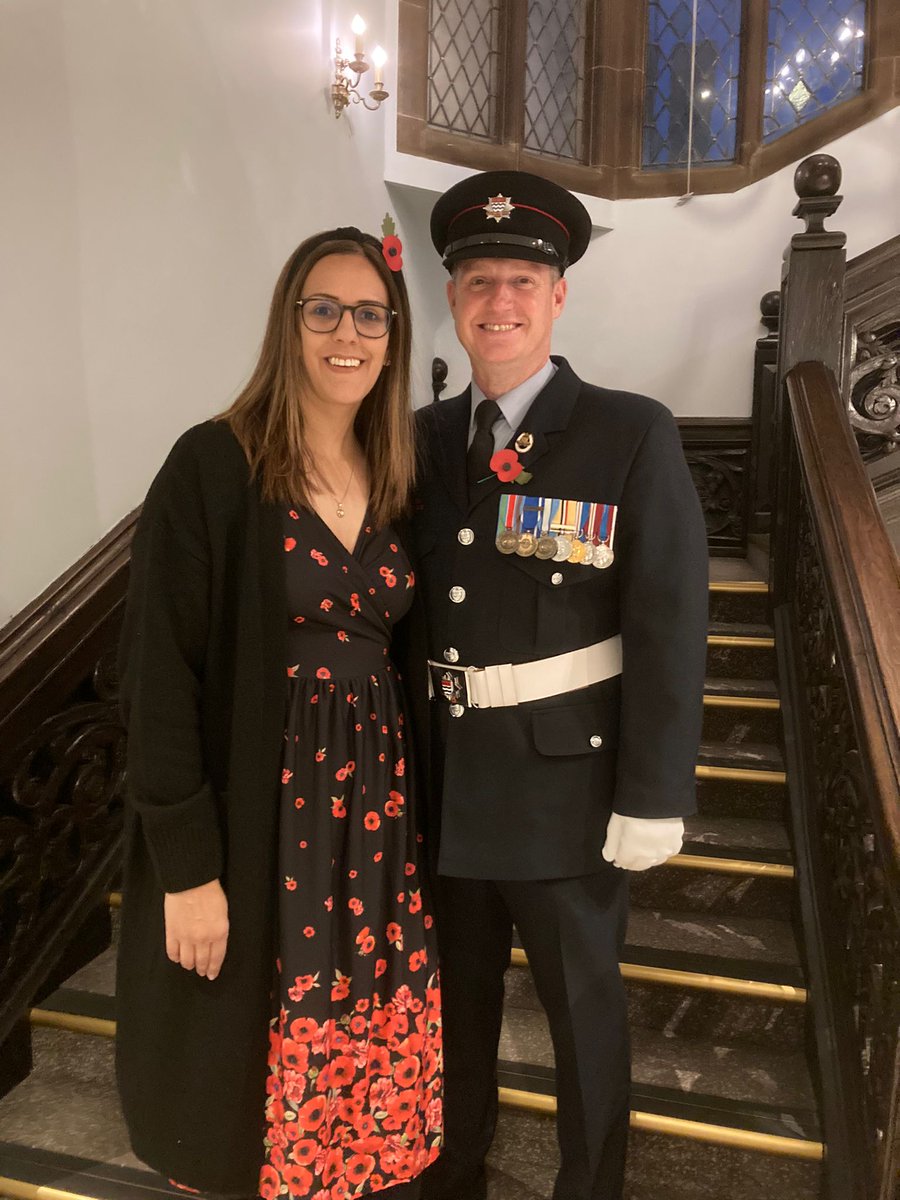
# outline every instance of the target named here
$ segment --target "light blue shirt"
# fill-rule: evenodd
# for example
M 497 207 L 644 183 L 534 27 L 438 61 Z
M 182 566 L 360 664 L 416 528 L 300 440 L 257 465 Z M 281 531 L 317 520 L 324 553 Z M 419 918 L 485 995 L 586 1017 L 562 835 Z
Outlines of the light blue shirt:
M 537 372 L 515 388 L 495 399 L 503 415 L 492 427 L 495 452 L 505 447 L 515 432 L 521 425 L 532 403 L 557 371 L 556 366 L 549 358 L 545 365 Z M 467 445 L 471 445 L 475 430 L 475 411 L 479 403 L 486 398 L 473 379 L 471 385 L 471 406 L 469 432 Z

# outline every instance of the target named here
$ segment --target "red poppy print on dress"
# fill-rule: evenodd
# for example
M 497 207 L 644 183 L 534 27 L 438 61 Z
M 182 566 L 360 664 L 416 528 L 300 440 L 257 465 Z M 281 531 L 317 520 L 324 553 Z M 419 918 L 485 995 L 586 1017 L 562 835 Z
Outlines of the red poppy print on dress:
M 432 924 L 417 872 L 418 836 L 409 811 L 416 784 L 401 748 L 403 720 L 398 682 L 389 654 L 391 629 L 412 602 L 412 573 L 397 534 L 366 524 L 351 554 L 309 509 L 284 511 L 283 537 L 314 551 L 281 555 L 287 588 L 288 695 L 283 755 L 277 879 L 280 911 L 279 967 L 269 1045 L 264 1161 L 259 1180 L 260 1194 L 279 1200 L 347 1200 L 384 1191 L 418 1175 L 436 1157 L 442 1137 L 440 1002 Z

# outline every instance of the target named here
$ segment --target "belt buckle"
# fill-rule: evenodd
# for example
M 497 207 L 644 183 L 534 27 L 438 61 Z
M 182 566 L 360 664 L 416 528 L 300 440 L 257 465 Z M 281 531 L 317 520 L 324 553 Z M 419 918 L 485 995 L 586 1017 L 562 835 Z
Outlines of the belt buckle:
M 429 666 L 432 672 L 432 688 L 434 697 L 439 694 L 451 705 L 455 704 L 477 709 L 479 705 L 474 701 L 469 683 L 470 677 L 478 672 L 483 672 L 484 668 L 470 666 L 454 668 L 429 659 Z

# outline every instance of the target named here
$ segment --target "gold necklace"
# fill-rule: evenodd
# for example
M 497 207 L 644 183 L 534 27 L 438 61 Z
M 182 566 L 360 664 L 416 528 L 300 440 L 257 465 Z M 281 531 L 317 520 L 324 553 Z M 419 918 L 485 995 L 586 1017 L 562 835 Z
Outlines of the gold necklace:
M 345 515 L 345 510 L 343 506 L 353 480 L 355 473 L 355 463 L 354 461 L 348 481 L 343 494 L 339 499 L 337 495 L 325 481 L 322 475 L 317 471 L 316 473 L 320 483 L 326 491 L 328 491 L 336 503 L 336 516 L 342 519 Z

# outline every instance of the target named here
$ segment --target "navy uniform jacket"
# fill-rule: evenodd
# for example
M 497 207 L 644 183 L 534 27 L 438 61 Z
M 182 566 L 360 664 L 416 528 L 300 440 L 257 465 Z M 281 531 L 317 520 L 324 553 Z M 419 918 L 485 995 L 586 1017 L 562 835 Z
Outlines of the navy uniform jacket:
M 424 622 L 418 639 L 431 659 L 444 663 L 446 649 L 458 650 L 458 666 L 524 662 L 551 656 L 622 634 L 623 675 L 577 691 L 512 707 L 474 710 L 452 719 L 444 699 L 432 701 L 431 721 L 424 717 L 426 681 L 420 664 L 407 676 L 422 731 L 432 729 L 431 773 L 440 802 L 440 873 L 472 878 L 521 879 L 568 877 L 598 870 L 610 811 L 647 818 L 687 815 L 696 807 L 694 770 L 701 729 L 707 626 L 708 566 L 704 521 L 673 417 L 663 405 L 642 396 L 594 387 L 580 381 L 565 360 L 553 358 L 559 369 L 533 403 L 518 431 L 534 435 L 533 450 L 518 456 L 533 478 L 526 484 L 482 483 L 476 505 L 469 507 L 466 477 L 470 392 L 418 411 L 422 466 L 413 530 Z M 494 546 L 500 497 L 516 490 L 531 495 L 618 505 L 613 564 L 606 569 L 503 554 Z M 450 600 L 453 587 L 464 589 L 464 600 Z

